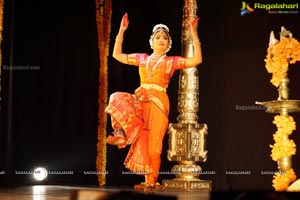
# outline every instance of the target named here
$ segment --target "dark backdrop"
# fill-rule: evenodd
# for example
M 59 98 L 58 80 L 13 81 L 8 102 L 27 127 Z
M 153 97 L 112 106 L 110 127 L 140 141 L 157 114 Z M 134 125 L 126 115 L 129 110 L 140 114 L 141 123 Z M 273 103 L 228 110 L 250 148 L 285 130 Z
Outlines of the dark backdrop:
M 9 70 L 3 70 L 2 91 L 1 137 L 2 159 L 1 167 L 7 171 L 6 176 L 0 176 L 2 185 L 6 185 L 9 179 L 13 184 L 36 184 L 29 175 L 14 175 L 15 171 L 28 171 L 39 165 L 44 166 L 51 170 L 74 171 L 74 175 L 64 175 L 50 176 L 45 183 L 57 184 L 98 185 L 95 175 L 85 175 L 84 171 L 95 170 L 97 134 L 97 119 L 98 77 L 99 65 L 94 1 L 74 1 L 70 4 L 65 1 L 28 1 L 14 0 L 14 6 L 7 2 L 5 9 L 6 18 L 3 46 L 3 65 L 24 66 L 38 66 L 37 70 L 13 70 L 12 99 L 9 99 Z M 270 84 L 271 75 L 267 73 L 264 64 L 270 31 L 274 30 L 277 38 L 282 25 L 293 33 L 296 39 L 300 39 L 299 14 L 269 14 L 264 10 L 256 10 L 248 15 L 240 16 L 241 0 L 225 1 L 198 1 L 199 31 L 203 52 L 203 63 L 199 65 L 200 91 L 200 100 L 199 123 L 206 123 L 210 131 L 207 139 L 208 161 L 200 164 L 204 170 L 215 173 L 210 175 L 203 175 L 202 178 L 212 180 L 214 190 L 271 190 L 272 175 L 261 174 L 266 171 L 276 171 L 277 165 L 270 157 L 269 145 L 273 143 L 272 135 L 276 129 L 272 122 L 274 115 L 266 113 L 261 107 L 249 108 L 255 105 L 255 101 L 263 101 L 274 100 L 278 97 L 276 88 Z M 169 26 L 174 45 L 168 55 L 179 55 L 181 51 L 180 46 L 181 23 L 183 2 L 171 0 L 153 0 L 149 1 L 127 0 L 119 1 L 113 0 L 113 8 L 111 38 L 111 48 L 118 30 L 121 17 L 127 11 L 129 15 L 130 25 L 125 35 L 124 52 L 151 52 L 148 42 L 152 28 L 156 23 L 164 23 Z M 131 186 L 144 180 L 142 176 L 123 174 L 126 170 L 122 165 L 128 149 L 120 151 L 115 146 L 108 146 L 107 167 L 107 186 Z M 136 68 L 120 64 L 109 56 L 109 94 L 118 91 L 133 92 L 140 82 Z M 168 90 L 171 103 L 170 122 L 175 123 L 178 114 L 177 105 L 178 71 L 170 83 Z M 299 83 L 300 75 L 299 62 L 291 67 L 289 72 L 291 99 L 300 99 Z M 161 171 L 169 171 L 175 163 L 167 161 L 166 154 L 168 147 L 166 135 L 164 142 Z M 293 158 L 293 167 L 299 176 L 299 147 L 297 153 Z M 229 171 L 243 171 L 249 173 L 244 175 L 227 175 Z M 12 121 L 7 119 L 9 105 L 12 105 Z M 291 136 L 295 141 L 299 141 L 299 129 Z M 7 139 L 12 138 L 12 147 L 6 151 Z M 12 134 L 8 138 L 7 131 L 11 121 Z M 299 114 L 292 114 L 299 127 Z M 173 176 L 164 174 L 159 179 L 173 178 Z M 8 23 L 12 20 L 10 13 L 13 9 L 13 24 Z M 111 132 L 110 123 L 106 131 Z M 243 111 L 241 107 L 249 107 Z M 13 25 L 13 35 L 10 29 Z M 268 2 L 261 0 L 260 3 Z

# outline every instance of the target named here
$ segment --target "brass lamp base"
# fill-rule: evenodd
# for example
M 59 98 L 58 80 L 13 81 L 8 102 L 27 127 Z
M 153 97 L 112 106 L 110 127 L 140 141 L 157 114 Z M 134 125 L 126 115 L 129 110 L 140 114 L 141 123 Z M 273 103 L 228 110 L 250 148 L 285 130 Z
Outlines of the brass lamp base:
M 211 191 L 212 189 L 212 181 L 208 180 L 185 180 L 175 179 L 171 180 L 165 179 L 167 180 L 162 180 L 163 185 L 165 190 L 175 190 L 194 191 Z
M 265 106 L 267 108 L 266 112 L 271 113 L 282 113 L 283 110 L 286 110 L 287 113 L 298 112 L 300 112 L 300 100 L 292 100 L 286 99 L 284 100 L 276 100 L 264 102 L 256 102 L 256 104 Z

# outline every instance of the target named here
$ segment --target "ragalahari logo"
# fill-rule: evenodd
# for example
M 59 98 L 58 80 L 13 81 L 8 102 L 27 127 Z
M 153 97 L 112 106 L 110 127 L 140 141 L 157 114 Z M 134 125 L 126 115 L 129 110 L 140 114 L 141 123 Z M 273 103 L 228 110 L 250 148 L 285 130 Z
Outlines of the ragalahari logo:
M 240 16 L 243 16 L 247 14 L 249 14 L 255 10 L 253 8 L 249 6 L 249 4 L 243 1 L 242 4 L 242 6 L 240 10 L 241 10 L 240 14 L 242 15 Z
M 259 3 L 255 2 L 252 7 L 247 3 L 244 1 L 242 1 L 242 6 L 240 10 L 241 17 L 242 16 L 254 12 L 254 10 L 265 11 L 269 14 L 299 14 L 299 3 Z

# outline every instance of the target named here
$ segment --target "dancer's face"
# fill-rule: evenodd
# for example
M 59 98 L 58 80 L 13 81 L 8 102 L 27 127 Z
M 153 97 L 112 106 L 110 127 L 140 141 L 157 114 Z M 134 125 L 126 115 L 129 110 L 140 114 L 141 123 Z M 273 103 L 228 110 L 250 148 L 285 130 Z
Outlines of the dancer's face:
M 167 33 L 163 31 L 159 31 L 156 33 L 155 34 L 153 38 L 153 49 L 156 51 L 162 52 L 166 52 L 167 48 L 168 50 L 169 42 L 169 38 Z

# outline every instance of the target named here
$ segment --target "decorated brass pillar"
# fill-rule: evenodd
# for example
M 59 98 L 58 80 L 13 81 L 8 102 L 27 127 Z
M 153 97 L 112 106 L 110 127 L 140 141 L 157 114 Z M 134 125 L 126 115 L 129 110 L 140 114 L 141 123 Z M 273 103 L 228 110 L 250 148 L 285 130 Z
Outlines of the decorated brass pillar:
M 196 67 L 181 70 L 179 80 L 178 105 L 179 116 L 177 117 L 178 123 L 176 124 L 169 124 L 169 142 L 168 159 L 171 161 L 176 161 L 179 163 L 173 166 L 172 171 L 176 176 L 176 178 L 171 180 L 163 180 L 164 189 L 178 189 L 190 191 L 197 190 L 211 190 L 211 181 L 201 180 L 198 178 L 201 173 L 202 169 L 196 162 L 205 162 L 207 158 L 207 152 L 205 147 L 207 131 L 207 124 L 198 124 L 198 118 L 197 114 L 199 110 L 199 79 L 197 65 Z M 183 17 L 182 36 L 181 40 L 182 44 L 182 55 L 186 57 L 192 57 L 194 53 L 192 39 L 189 29 L 189 21 L 196 16 L 197 10 L 197 0 L 184 0 Z

